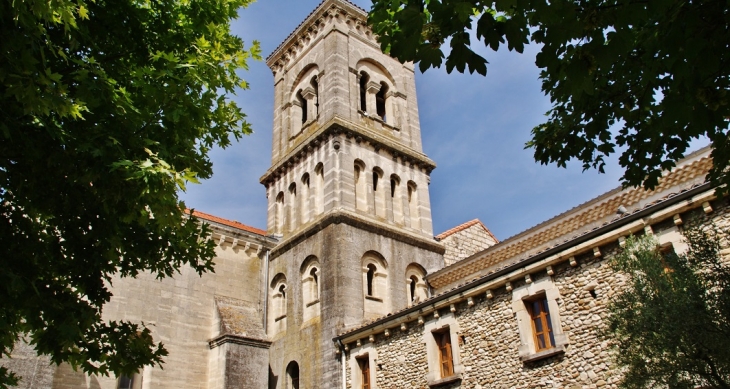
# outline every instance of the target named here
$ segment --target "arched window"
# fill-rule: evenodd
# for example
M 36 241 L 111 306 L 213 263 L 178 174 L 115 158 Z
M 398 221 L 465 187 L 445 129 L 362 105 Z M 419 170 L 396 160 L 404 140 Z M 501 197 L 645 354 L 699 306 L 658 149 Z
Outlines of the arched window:
M 406 268 L 405 277 L 406 275 L 406 288 L 408 299 L 408 307 L 414 305 L 426 300 L 428 296 L 428 287 L 425 281 L 426 271 L 419 264 L 411 263 Z
M 284 221 L 284 192 L 282 191 L 277 195 L 275 205 L 275 231 L 278 233 L 283 233 Z
M 286 387 L 288 389 L 299 389 L 299 379 L 300 375 L 298 363 L 292 360 L 287 366 L 286 371 L 287 378 Z
M 310 207 L 309 205 L 311 200 L 310 195 L 310 177 L 309 173 L 305 173 L 302 177 L 301 181 L 302 185 L 301 202 L 301 218 L 303 224 L 309 221 Z
M 418 197 L 417 186 L 414 181 L 409 181 L 407 185 L 408 189 L 408 202 L 410 218 L 410 227 L 419 231 L 420 227 L 420 219 L 418 203 Z
M 300 105 L 301 109 L 301 124 L 306 123 L 307 119 L 308 121 L 307 115 L 308 109 L 307 104 L 307 100 L 303 97 L 302 92 L 302 90 L 299 90 L 296 95 L 296 97 Z
M 403 200 L 401 196 L 400 183 L 400 179 L 397 175 L 393 174 L 390 178 L 390 197 L 391 205 L 393 216 L 393 221 L 397 224 L 403 224 Z
M 368 264 L 367 267 L 366 281 L 367 287 L 367 296 L 373 296 L 373 289 L 374 291 L 373 283 L 376 270 L 376 266 L 372 264 Z
M 370 251 L 364 255 L 362 260 L 364 309 L 365 318 L 372 318 L 386 314 L 390 311 L 390 295 L 388 283 L 388 275 L 387 264 L 384 258 L 378 252 Z
M 373 168 L 373 184 L 372 182 L 373 187 L 374 203 L 375 211 L 375 215 L 384 218 L 386 217 L 385 197 L 385 193 L 380 182 L 383 176 L 383 171 L 378 167 Z
M 411 276 L 410 279 L 409 292 L 410 290 L 410 301 L 413 302 L 417 297 L 416 292 L 417 288 L 418 278 L 415 276 Z
M 310 274 L 312 278 L 312 289 L 311 287 L 312 294 L 311 296 L 312 300 L 318 300 L 319 298 L 319 281 L 317 271 L 318 273 L 318 269 L 316 267 L 311 269 Z
M 289 219 L 290 223 L 289 227 L 290 231 L 294 231 L 297 226 L 297 192 L 296 183 L 291 183 L 289 187 L 289 195 L 290 199 L 289 204 Z
M 315 208 L 317 215 L 324 213 L 324 172 L 323 165 L 321 162 L 316 165 L 314 170 L 315 172 Z
M 365 176 L 365 165 L 360 159 L 354 161 L 354 174 L 355 186 L 354 184 L 355 195 L 356 209 L 360 210 L 367 211 L 368 207 L 367 196 L 367 190 L 366 183 L 367 179 Z
M 376 112 L 379 117 L 384 121 L 386 121 L 386 105 L 387 93 L 389 89 L 385 82 L 381 82 L 381 87 L 376 96 Z
M 360 110 L 367 113 L 367 85 L 370 79 L 369 74 L 361 70 L 359 80 Z
M 312 102 L 313 104 L 312 110 L 313 114 L 313 118 L 311 119 L 314 119 L 318 116 L 319 110 L 318 111 L 319 105 L 319 94 L 318 79 L 316 75 L 311 79 L 310 83 L 313 89 L 314 93 L 314 97 Z
M 315 317 L 319 316 L 320 312 L 320 303 L 321 287 L 320 283 L 321 277 L 321 267 L 318 258 L 312 255 L 306 258 L 302 264 L 300 269 L 302 282 L 303 321 L 306 322 Z
M 269 331 L 271 334 L 275 334 L 286 329 L 287 305 L 287 297 L 288 293 L 285 274 L 279 273 L 274 276 L 271 282 L 270 308 Z

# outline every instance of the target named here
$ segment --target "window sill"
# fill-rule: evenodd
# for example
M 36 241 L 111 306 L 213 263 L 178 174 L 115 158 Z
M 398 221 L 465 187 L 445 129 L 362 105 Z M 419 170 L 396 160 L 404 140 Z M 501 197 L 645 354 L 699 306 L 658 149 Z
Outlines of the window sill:
M 560 345 L 555 347 L 538 352 L 527 355 L 521 356 L 521 360 L 526 363 L 533 362 L 565 353 L 565 347 L 562 345 Z
M 310 302 L 306 304 L 306 307 L 309 307 L 316 304 L 320 302 L 320 300 L 318 299 L 315 300 Z
M 383 302 L 383 299 L 376 297 L 367 295 L 366 294 L 365 299 L 374 301 L 379 302 Z
M 430 388 L 434 388 L 448 385 L 458 381 L 462 380 L 462 373 L 458 373 L 451 376 L 427 382 Z

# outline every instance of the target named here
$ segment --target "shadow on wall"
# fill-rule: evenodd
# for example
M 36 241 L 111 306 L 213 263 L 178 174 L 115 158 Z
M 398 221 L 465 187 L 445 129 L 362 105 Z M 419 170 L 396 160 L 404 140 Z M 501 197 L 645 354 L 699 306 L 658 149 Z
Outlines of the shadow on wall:
M 271 389 L 276 389 L 278 381 L 278 376 L 274 375 L 273 371 L 272 370 L 270 365 L 268 375 L 269 376 L 268 381 L 268 388 Z

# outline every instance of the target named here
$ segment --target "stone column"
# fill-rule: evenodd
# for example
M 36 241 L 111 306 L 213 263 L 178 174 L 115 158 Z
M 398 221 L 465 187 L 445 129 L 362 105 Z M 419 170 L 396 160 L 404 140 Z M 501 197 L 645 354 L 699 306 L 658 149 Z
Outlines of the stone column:
M 376 94 L 380 91 L 381 85 L 373 81 L 368 81 L 366 89 L 366 100 L 367 110 L 368 116 L 372 117 L 377 116 L 376 101 Z

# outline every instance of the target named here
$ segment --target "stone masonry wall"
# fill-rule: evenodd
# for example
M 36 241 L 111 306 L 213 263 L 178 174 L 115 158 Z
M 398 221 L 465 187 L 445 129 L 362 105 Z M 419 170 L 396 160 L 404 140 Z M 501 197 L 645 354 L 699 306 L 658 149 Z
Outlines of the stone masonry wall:
M 478 220 L 472 222 L 468 222 L 472 225 L 448 235 L 439 240 L 446 248 L 444 259 L 446 266 L 448 266 L 496 244 L 497 242 L 493 235 L 490 234 Z
M 613 348 L 608 340 L 600 337 L 607 315 L 607 305 L 614 295 L 625 287 L 627 277 L 610 270 L 609 259 L 620 249 L 617 241 L 601 247 L 602 257 L 595 258 L 591 251 L 576 257 L 577 267 L 564 262 L 552 267 L 554 273 L 551 277 L 543 270 L 531 275 L 534 283 L 549 277 L 561 295 L 557 300 L 561 328 L 569 339 L 564 353 L 532 362 L 523 362 L 517 352 L 520 345 L 519 325 L 513 311 L 512 293 L 502 287 L 494 291 L 491 301 L 483 294 L 473 298 L 474 303 L 470 308 L 464 300 L 456 305 L 454 314 L 459 331 L 457 338 L 451 341 L 463 367 L 462 380 L 443 386 L 445 388 L 584 388 L 616 388 L 621 375 L 612 365 Z M 367 337 L 361 338 L 362 346 L 374 348 L 377 359 L 372 362 L 371 369 L 376 369 L 376 388 L 428 388 L 428 355 L 424 340 L 424 328 L 435 318 L 430 314 L 423 317 L 425 323 L 420 325 L 415 321 L 408 322 L 406 331 L 391 327 L 389 338 L 382 333 L 376 335 L 372 344 Z M 713 212 L 706 216 L 701 207 L 684 213 L 681 218 L 686 222 L 693 218 L 706 222 L 710 220 L 720 227 L 730 226 L 730 212 L 725 201 L 712 201 Z M 659 237 L 675 228 L 670 220 L 652 226 L 654 234 Z M 347 358 L 363 350 L 351 343 Z M 352 388 L 353 372 L 348 364 L 348 388 Z M 511 283 L 514 290 L 523 286 L 525 281 Z M 441 309 L 441 317 L 452 313 Z

